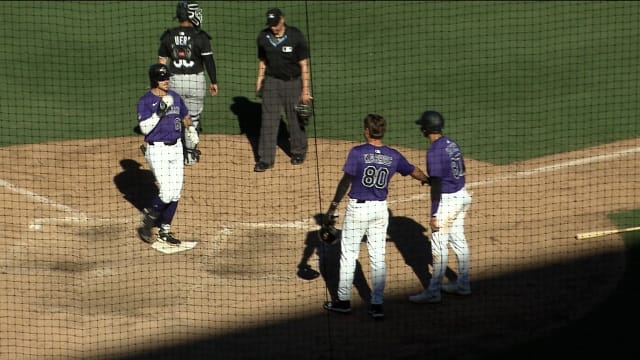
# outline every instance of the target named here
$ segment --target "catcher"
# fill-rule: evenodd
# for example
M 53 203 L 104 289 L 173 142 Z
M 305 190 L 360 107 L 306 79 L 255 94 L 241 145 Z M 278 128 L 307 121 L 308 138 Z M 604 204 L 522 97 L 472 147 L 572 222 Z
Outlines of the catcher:
M 194 128 L 198 134 L 202 132 L 202 118 L 207 90 L 211 96 L 217 96 L 219 91 L 217 79 L 217 70 L 210 35 L 202 29 L 203 17 L 203 11 L 198 3 L 187 1 L 178 1 L 175 18 L 179 22 L 178 26 L 166 30 L 161 36 L 158 52 L 158 62 L 166 65 L 174 75 L 171 80 L 171 88 L 181 95 L 187 105 Z M 201 153 L 197 146 L 199 141 L 197 137 L 190 134 L 194 131 L 187 127 L 183 136 L 184 160 L 185 165 L 193 165 L 200 160 Z M 208 75 L 209 86 L 205 77 L 205 70 Z

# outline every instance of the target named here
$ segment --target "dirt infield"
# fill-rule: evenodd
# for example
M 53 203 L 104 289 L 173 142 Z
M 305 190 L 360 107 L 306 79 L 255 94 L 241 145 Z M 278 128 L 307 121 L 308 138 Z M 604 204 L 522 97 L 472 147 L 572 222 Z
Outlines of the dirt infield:
M 202 135 L 202 163 L 186 168 L 185 187 L 173 228 L 179 238 L 199 242 L 193 250 L 170 255 L 156 252 L 135 236 L 141 202 L 155 190 L 149 169 L 138 148 L 140 136 L 0 148 L 2 218 L 0 233 L 0 359 L 71 358 L 81 359 L 144 358 L 189 359 L 222 358 L 389 359 L 393 358 L 468 359 L 483 358 L 494 351 L 546 333 L 583 317 L 612 291 L 625 268 L 623 246 L 618 235 L 577 241 L 575 233 L 614 227 L 607 219 L 607 213 L 638 208 L 639 189 L 633 188 L 640 171 L 630 164 L 640 162 L 640 141 L 635 139 L 500 167 L 468 159 L 468 187 L 474 198 L 468 219 L 467 232 L 471 247 L 473 296 L 466 298 L 444 296 L 442 304 L 420 306 L 407 302 L 407 296 L 421 290 L 420 281 L 428 281 L 428 189 L 410 178 L 394 177 L 388 203 L 392 213 L 387 250 L 388 275 L 385 304 L 386 320 L 376 323 L 366 315 L 368 264 L 364 245 L 360 257 L 363 273 L 353 289 L 354 314 L 347 316 L 325 313 L 320 306 L 334 289 L 338 247 L 322 247 L 317 241 L 312 216 L 326 208 L 341 174 L 341 166 L 352 143 L 313 139 L 306 163 L 295 168 L 279 150 L 275 168 L 263 173 L 252 172 L 254 161 L 251 145 L 244 136 Z M 315 281 L 303 281 L 296 276 L 296 266 L 304 261 L 325 275 Z M 424 169 L 424 150 L 400 149 L 411 161 Z

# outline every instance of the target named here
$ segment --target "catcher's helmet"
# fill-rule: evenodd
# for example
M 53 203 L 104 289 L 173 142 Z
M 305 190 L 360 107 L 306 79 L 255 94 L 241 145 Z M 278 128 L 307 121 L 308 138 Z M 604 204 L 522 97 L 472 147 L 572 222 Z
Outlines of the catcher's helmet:
M 444 126 L 444 118 L 439 112 L 435 111 L 425 111 L 420 118 L 416 122 L 416 124 L 421 126 L 421 130 L 426 134 L 433 133 L 442 133 Z
M 203 17 L 203 12 L 197 3 L 190 3 L 187 1 L 181 1 L 177 4 L 176 13 L 176 18 L 180 21 L 184 21 L 189 20 L 195 27 L 199 27 L 201 25 Z
M 151 87 L 154 88 L 158 86 L 158 81 L 168 80 L 173 74 L 171 73 L 166 65 L 157 63 L 150 66 L 149 71 L 149 78 Z

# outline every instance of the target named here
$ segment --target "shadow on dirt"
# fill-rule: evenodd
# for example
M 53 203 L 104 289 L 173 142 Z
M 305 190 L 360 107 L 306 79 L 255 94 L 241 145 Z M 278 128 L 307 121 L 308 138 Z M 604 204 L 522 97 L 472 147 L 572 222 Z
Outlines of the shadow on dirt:
M 143 169 L 141 164 L 135 160 L 131 159 L 124 159 L 119 162 L 123 171 L 116 175 L 113 180 L 116 187 L 122 193 L 124 198 L 140 211 L 142 211 L 145 205 L 149 203 L 154 196 L 157 195 L 159 190 L 155 182 L 155 177 L 152 171 Z
M 569 354 L 573 358 L 592 358 L 602 356 L 613 358 L 637 358 L 640 353 L 634 331 L 628 329 L 640 318 L 637 304 L 640 299 L 637 277 L 627 272 L 619 282 L 610 278 L 615 272 L 611 269 L 640 269 L 637 250 L 632 257 L 621 251 L 610 251 L 564 261 L 543 259 L 544 263 L 492 277 L 472 280 L 473 295 L 469 296 L 444 295 L 441 304 L 412 304 L 407 300 L 408 288 L 385 289 L 385 321 L 374 321 L 366 313 L 366 294 L 370 293 L 364 274 L 358 275 L 362 282 L 354 287 L 364 301 L 352 304 L 352 313 L 348 315 L 336 314 L 322 310 L 322 299 L 309 298 L 310 304 L 304 315 L 269 322 L 263 326 L 247 327 L 215 335 L 203 333 L 191 334 L 189 339 L 173 345 L 163 345 L 163 339 L 152 341 L 147 349 L 133 352 L 107 354 L 109 359 L 131 360 L 162 359 L 259 359 L 270 358 L 321 359 L 400 359 L 463 360 L 528 359 L 554 358 L 560 354 Z M 430 262 L 428 240 L 421 225 L 410 218 L 391 216 L 388 235 L 418 279 L 423 285 L 429 276 L 427 268 Z M 300 262 L 304 266 L 315 251 L 321 259 L 321 272 L 329 293 L 335 296 L 339 259 L 339 242 L 333 245 L 320 244 L 316 230 L 306 233 L 305 246 Z M 269 308 L 269 304 L 247 304 L 238 306 L 256 306 L 256 311 Z M 212 312 L 234 310 L 230 309 L 211 309 Z M 168 328 L 165 336 L 172 336 Z
M 258 145 L 260 134 L 262 112 L 261 103 L 252 101 L 246 97 L 242 96 L 237 96 L 233 98 L 233 102 L 230 106 L 230 109 L 237 118 L 241 134 L 245 134 L 252 148 L 255 162 L 259 161 L 258 154 Z M 277 146 L 289 157 L 291 157 L 288 129 L 285 122 L 281 119 L 279 126 L 277 140 Z

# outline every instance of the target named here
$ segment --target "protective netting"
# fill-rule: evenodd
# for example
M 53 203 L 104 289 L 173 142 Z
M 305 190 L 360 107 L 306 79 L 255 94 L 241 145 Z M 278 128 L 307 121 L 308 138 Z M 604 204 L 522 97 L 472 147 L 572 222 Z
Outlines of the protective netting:
M 638 114 L 640 4 L 635 2 L 465 2 L 367 1 L 201 2 L 204 30 L 211 35 L 220 94 L 206 97 L 200 137 L 201 162 L 185 168 L 184 187 L 171 231 L 194 248 L 165 254 L 137 238 L 143 205 L 158 192 L 153 173 L 139 148 L 145 140 L 137 130 L 136 102 L 150 88 L 146 70 L 157 61 L 160 35 L 175 25 L 176 1 L 5 2 L 0 8 L 0 77 L 2 81 L 0 140 L 0 359 L 210 359 L 285 358 L 300 359 L 481 358 L 577 322 L 604 301 L 616 287 L 625 269 L 625 247 L 621 233 L 577 240 L 576 233 L 638 226 L 640 133 Z M 408 296 L 422 291 L 430 279 L 429 187 L 399 174 L 391 179 L 386 254 L 385 321 L 377 323 L 366 314 L 371 284 L 366 243 L 362 244 L 351 300 L 352 313 L 344 316 L 323 310 L 322 303 L 335 297 L 341 244 L 327 246 L 318 241 L 316 215 L 328 210 L 350 147 L 363 142 L 363 118 L 370 113 L 382 114 L 389 123 L 384 143 L 401 151 L 415 165 L 426 171 L 425 152 L 430 145 L 414 122 L 424 110 L 439 110 L 446 118 L 445 134 L 459 142 L 466 160 L 467 188 L 474 196 L 465 227 L 471 253 L 471 297 L 444 295 L 439 305 L 409 303 Z M 287 24 L 301 29 L 309 43 L 314 110 L 306 128 L 310 146 L 303 165 L 291 165 L 286 126 L 281 128 L 274 167 L 254 173 L 263 99 L 256 97 L 257 33 L 265 27 L 265 12 L 273 5 L 283 10 Z M 346 199 L 338 206 L 338 229 L 345 215 Z M 457 271 L 454 253 L 449 253 L 450 277 Z

